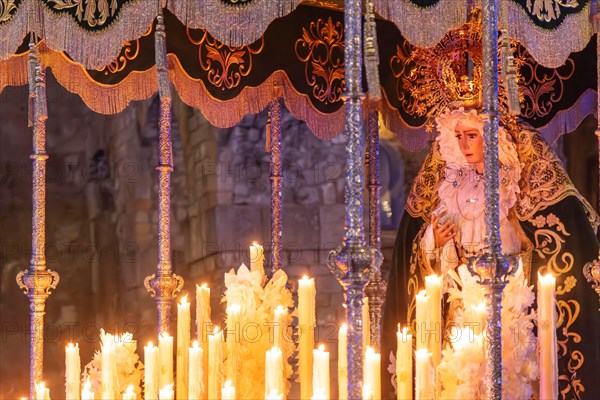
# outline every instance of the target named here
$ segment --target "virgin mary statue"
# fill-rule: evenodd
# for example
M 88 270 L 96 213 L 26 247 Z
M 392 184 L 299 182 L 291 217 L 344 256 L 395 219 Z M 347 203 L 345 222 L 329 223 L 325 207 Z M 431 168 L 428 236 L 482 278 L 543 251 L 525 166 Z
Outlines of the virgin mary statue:
M 599 373 L 600 367 L 600 315 L 597 295 L 582 274 L 583 265 L 597 257 L 599 248 L 595 233 L 598 225 L 598 217 L 592 208 L 574 187 L 558 158 L 537 132 L 516 123 L 514 119 L 506 119 L 499 131 L 500 233 L 503 253 L 520 257 L 524 279 L 535 289 L 539 273 L 552 273 L 556 278 L 556 293 L 559 393 L 560 399 L 600 399 Z M 383 371 L 386 371 L 390 353 L 395 353 L 397 324 L 415 326 L 415 296 L 424 286 L 424 277 L 434 273 L 442 276 L 444 292 L 443 321 L 449 325 L 460 306 L 448 301 L 448 291 L 455 284 L 459 266 L 483 249 L 486 230 L 484 218 L 485 210 L 483 156 L 483 118 L 476 109 L 467 110 L 460 108 L 444 112 L 436 118 L 438 134 L 412 187 L 405 206 L 405 212 L 398 230 L 383 317 L 382 346 Z M 383 391 L 385 398 L 395 398 L 390 375 L 383 379 L 387 386 Z M 438 340 L 444 341 L 444 333 Z

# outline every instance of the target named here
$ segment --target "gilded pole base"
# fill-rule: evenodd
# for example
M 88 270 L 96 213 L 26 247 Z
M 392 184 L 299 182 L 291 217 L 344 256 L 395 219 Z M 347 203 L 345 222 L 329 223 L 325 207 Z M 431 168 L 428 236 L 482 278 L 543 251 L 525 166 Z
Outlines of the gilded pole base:
M 363 363 L 362 333 L 363 325 L 363 319 L 362 312 L 364 292 L 373 266 L 381 262 L 381 254 L 378 250 L 369 248 L 363 245 L 345 245 L 330 252 L 328 257 L 327 264 L 332 273 L 343 287 L 347 314 L 348 372 L 348 395 L 350 399 L 362 399 Z
M 479 279 L 479 284 L 484 285 L 487 315 L 486 335 L 487 339 L 486 378 L 488 398 L 492 400 L 502 400 L 502 321 L 501 317 L 502 303 L 502 293 L 507 283 L 507 279 L 515 273 L 518 267 L 518 260 L 514 257 L 506 257 L 501 254 L 495 254 L 491 252 L 487 252 L 480 256 L 469 259 L 468 270 Z
M 30 398 L 35 398 L 35 384 L 43 381 L 43 352 L 45 301 L 51 293 L 51 290 L 56 288 L 60 280 L 58 273 L 47 269 L 36 269 L 36 265 L 32 265 L 29 270 L 19 272 L 16 277 L 17 284 L 29 298 L 30 304 L 31 335 L 30 340 Z
M 169 332 L 171 317 L 172 301 L 177 293 L 179 293 L 183 287 L 184 281 L 182 277 L 175 274 L 169 273 L 159 274 L 160 275 L 153 274 L 145 278 L 144 283 L 145 287 L 152 297 L 156 299 L 157 304 L 158 322 L 158 333 Z

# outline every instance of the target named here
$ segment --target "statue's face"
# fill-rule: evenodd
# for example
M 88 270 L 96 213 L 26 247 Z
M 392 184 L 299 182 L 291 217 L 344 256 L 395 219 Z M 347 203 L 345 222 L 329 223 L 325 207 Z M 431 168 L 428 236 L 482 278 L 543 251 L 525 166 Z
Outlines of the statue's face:
M 484 157 L 483 147 L 484 145 L 483 138 L 479 129 L 458 122 L 455 128 L 455 136 L 458 141 L 460 149 L 468 163 L 475 164 L 483 163 Z

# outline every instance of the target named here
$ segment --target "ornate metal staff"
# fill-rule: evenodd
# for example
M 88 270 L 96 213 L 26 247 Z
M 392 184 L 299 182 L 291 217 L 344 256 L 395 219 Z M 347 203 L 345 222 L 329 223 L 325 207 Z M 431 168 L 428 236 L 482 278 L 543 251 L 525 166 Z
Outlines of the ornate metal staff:
M 174 296 L 182 289 L 184 281 L 181 277 L 172 273 L 170 231 L 170 175 L 173 169 L 171 130 L 171 96 L 166 57 L 166 37 L 162 12 L 161 8 L 157 17 L 155 36 L 155 56 L 158 75 L 160 104 L 159 127 L 159 164 L 156 169 L 158 170 L 158 262 L 157 273 L 147 277 L 144 282 L 145 287 L 157 303 L 158 321 L 158 333 L 169 331 L 172 303 Z
M 271 190 L 271 238 L 272 246 L 271 259 L 272 271 L 273 273 L 282 268 L 282 185 L 283 173 L 281 157 L 282 131 L 281 133 L 281 103 L 279 97 L 270 103 L 269 108 L 269 132 L 267 132 L 269 143 L 269 149 L 271 156 L 270 170 Z
M 363 198 L 364 166 L 363 161 L 364 147 L 362 131 L 362 101 L 364 97 L 361 86 L 362 68 L 362 49 L 361 45 L 362 29 L 361 18 L 362 7 L 361 0 L 345 0 L 345 77 L 346 91 L 344 95 L 345 103 L 346 127 L 345 131 L 346 143 L 346 162 L 345 195 L 346 211 L 344 239 L 342 245 L 329 253 L 327 264 L 344 289 L 348 328 L 348 396 L 352 399 L 362 398 L 363 362 L 362 333 L 362 310 L 364 290 L 369 278 L 371 266 L 379 262 L 381 256 L 379 251 L 366 246 L 363 219 Z
M 482 8 L 483 58 L 483 106 L 486 117 L 484 121 L 484 145 L 486 221 L 486 248 L 482 255 L 469 260 L 468 269 L 475 275 L 479 277 L 479 282 L 486 287 L 487 329 L 488 340 L 486 374 L 488 398 L 492 400 L 502 400 L 502 343 L 501 307 L 502 293 L 507 279 L 515 270 L 515 261 L 510 262 L 502 253 L 499 222 L 498 148 L 498 129 L 499 123 L 498 100 L 498 27 L 497 0 L 483 0 Z
M 381 247 L 380 190 L 381 192 L 379 160 L 379 124 L 378 111 L 369 113 L 367 124 L 367 131 L 369 180 L 368 184 L 369 196 L 369 246 L 380 251 Z M 387 283 L 382 279 L 381 270 L 381 257 L 378 262 L 374 263 L 371 271 L 369 283 L 365 290 L 369 303 L 370 329 L 370 343 L 378 352 L 380 348 L 381 336 L 381 324 L 382 308 L 387 288 Z
M 44 73 L 40 63 L 38 46 L 34 42 L 34 33 L 29 44 L 28 74 L 29 72 L 30 127 L 33 123 L 33 167 L 32 222 L 32 253 L 29 270 L 18 272 L 16 279 L 19 286 L 29 298 L 30 304 L 30 398 L 35 398 L 35 384 L 43 381 L 43 351 L 44 329 L 45 301 L 59 282 L 59 274 L 46 268 L 45 249 L 45 228 L 46 216 L 45 212 L 46 188 L 46 139 L 45 122 L 47 118 L 46 94 Z

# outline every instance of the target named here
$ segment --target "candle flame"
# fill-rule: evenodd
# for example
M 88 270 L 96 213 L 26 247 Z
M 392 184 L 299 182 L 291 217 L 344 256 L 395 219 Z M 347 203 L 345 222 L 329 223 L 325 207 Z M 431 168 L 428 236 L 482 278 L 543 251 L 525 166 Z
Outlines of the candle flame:
M 181 300 L 180 304 L 182 305 L 187 304 L 189 304 L 187 299 L 188 295 L 186 294 Z
M 425 348 L 414 351 L 417 358 L 429 358 L 431 355 L 431 353 Z
M 153 342 L 151 341 L 149 341 L 147 345 L 147 347 L 152 348 L 153 346 Z
M 426 290 L 422 290 L 418 292 L 417 297 L 427 297 L 426 294 Z
M 201 290 L 205 290 L 208 289 L 208 285 L 207 283 L 203 283 L 200 285 L 196 284 L 196 288 Z
M 325 347 L 324 344 L 319 344 L 318 349 L 319 352 L 323 352 L 325 351 Z
M 227 380 L 224 385 L 224 388 L 231 388 L 233 387 L 232 384 L 231 380 Z
M 197 340 L 194 340 L 192 344 L 193 349 L 194 348 L 198 348 L 199 347 L 198 342 Z
M 347 323 L 342 323 L 341 327 L 340 328 L 340 332 L 342 332 L 344 334 L 348 333 L 347 332 L 347 327 L 348 329 Z
M 126 389 L 125 393 L 130 395 L 134 393 L 134 385 L 129 385 Z
M 70 349 L 78 348 L 78 343 L 75 343 L 75 346 L 74 344 L 70 342 L 71 343 L 68 343 L 67 347 Z
M 227 313 L 238 313 L 241 311 L 241 307 L 240 304 L 234 303 L 227 307 Z
M 170 337 L 170 335 L 166 332 L 162 331 L 164 332 L 161 332 L 160 337 L 165 338 L 165 339 Z
M 219 327 L 217 326 L 216 325 L 213 331 L 213 335 L 217 335 L 219 332 Z

